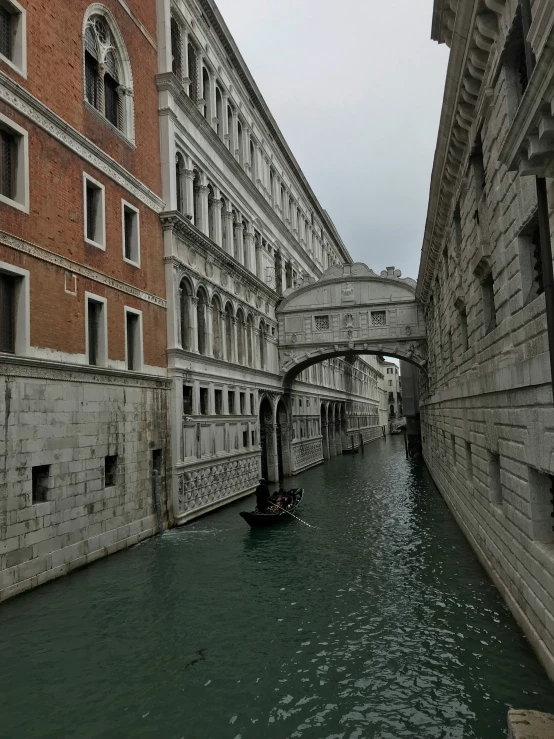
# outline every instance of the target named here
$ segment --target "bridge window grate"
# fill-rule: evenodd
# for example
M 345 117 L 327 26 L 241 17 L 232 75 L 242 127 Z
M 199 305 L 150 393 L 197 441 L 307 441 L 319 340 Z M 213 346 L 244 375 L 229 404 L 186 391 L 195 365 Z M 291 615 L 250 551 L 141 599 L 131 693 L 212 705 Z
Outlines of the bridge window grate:
M 315 326 L 317 331 L 326 331 L 330 330 L 330 322 L 328 314 L 327 316 L 317 316 L 315 319 Z
M 386 311 L 371 311 L 371 322 L 372 326 L 386 326 Z

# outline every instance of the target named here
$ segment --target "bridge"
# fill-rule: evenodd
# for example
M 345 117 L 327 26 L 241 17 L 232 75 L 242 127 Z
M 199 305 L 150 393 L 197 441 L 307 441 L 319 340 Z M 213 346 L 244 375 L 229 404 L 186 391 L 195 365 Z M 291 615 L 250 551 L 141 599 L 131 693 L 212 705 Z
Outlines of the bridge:
M 277 312 L 279 327 L 279 358 L 285 386 L 307 367 L 332 357 L 365 354 L 377 354 L 391 356 L 409 361 L 425 371 L 427 362 L 426 332 L 423 311 L 415 297 L 416 282 L 410 278 L 402 278 L 400 271 L 390 266 L 379 275 L 362 263 L 334 265 L 326 271 L 318 281 L 307 276 L 299 286 L 286 290 Z

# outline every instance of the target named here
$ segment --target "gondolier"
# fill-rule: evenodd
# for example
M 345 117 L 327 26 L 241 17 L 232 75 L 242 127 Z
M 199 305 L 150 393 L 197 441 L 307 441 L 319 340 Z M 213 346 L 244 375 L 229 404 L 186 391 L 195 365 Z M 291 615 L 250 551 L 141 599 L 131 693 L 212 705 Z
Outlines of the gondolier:
M 284 500 L 277 492 L 273 497 L 265 498 L 267 485 L 264 480 L 260 480 L 260 484 L 256 490 L 256 495 L 258 503 L 258 507 L 255 511 L 249 512 L 241 511 L 240 515 L 251 527 L 260 527 L 271 526 L 281 521 L 296 517 L 292 513 L 300 503 L 303 496 L 303 488 L 295 488 L 285 492 Z M 280 500 L 286 507 L 280 505 L 276 500 Z M 264 511 L 260 511 L 260 506 L 264 506 Z
M 259 484 L 256 489 L 255 494 L 256 492 L 257 510 L 260 513 L 267 513 L 268 501 L 270 495 L 268 487 L 267 482 L 264 478 L 259 478 Z

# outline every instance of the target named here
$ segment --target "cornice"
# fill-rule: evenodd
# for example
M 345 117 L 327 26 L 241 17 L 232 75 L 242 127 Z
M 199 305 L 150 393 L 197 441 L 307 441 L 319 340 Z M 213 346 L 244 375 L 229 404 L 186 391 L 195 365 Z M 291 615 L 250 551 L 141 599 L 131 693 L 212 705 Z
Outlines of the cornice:
M 187 94 L 173 73 L 159 73 L 156 78 L 159 91 L 169 91 L 187 115 L 209 140 L 211 144 L 231 171 L 264 213 L 268 220 L 272 222 L 278 231 L 280 240 L 286 243 L 288 250 L 295 252 L 300 252 L 309 269 L 316 275 L 322 274 L 322 270 L 308 252 L 303 250 L 299 242 L 294 239 L 274 210 L 262 195 L 244 170 L 214 131 Z M 160 110 L 160 115 L 166 114 L 172 117 L 173 121 L 180 126 L 182 125 L 178 118 L 173 110 L 167 108 Z M 336 234 L 336 230 L 333 225 L 333 233 Z M 349 255 L 347 262 L 352 261 Z
M 163 200 L 98 146 L 88 139 L 21 86 L 4 73 L 0 71 L 0 100 L 6 103 L 51 135 L 76 154 L 124 188 L 145 205 L 157 213 L 161 212 L 164 207 Z
M 165 309 L 166 305 L 166 300 L 109 276 L 98 271 L 50 251 L 42 247 L 0 230 L 0 244 L 65 270 L 69 272 L 127 294 Z
M 150 388 L 168 387 L 172 378 L 157 375 L 153 375 L 122 370 L 116 370 L 95 366 L 75 364 L 67 364 L 55 361 L 7 354 L 0 354 L 0 376 L 6 376 L 58 380 L 70 382 L 117 385 Z
M 324 223 L 329 224 L 328 216 L 316 197 L 271 113 L 246 65 L 234 40 L 222 16 L 213 0 L 197 0 L 205 17 L 218 38 L 253 103 L 274 140 L 286 162 L 305 191 L 306 195 L 312 206 Z M 349 263 L 351 258 L 343 242 L 339 239 L 339 243 L 335 245 L 344 258 L 345 262 Z
M 279 295 L 255 275 L 247 269 L 232 256 L 219 247 L 204 234 L 178 211 L 167 211 L 160 215 L 163 229 L 169 229 L 175 232 L 185 240 L 201 250 L 204 255 L 208 254 L 216 261 L 224 266 L 230 273 L 238 275 L 241 279 L 253 285 L 257 290 L 265 295 L 270 300 L 275 304 L 279 299 Z M 181 262 L 175 257 L 168 257 L 176 261 Z

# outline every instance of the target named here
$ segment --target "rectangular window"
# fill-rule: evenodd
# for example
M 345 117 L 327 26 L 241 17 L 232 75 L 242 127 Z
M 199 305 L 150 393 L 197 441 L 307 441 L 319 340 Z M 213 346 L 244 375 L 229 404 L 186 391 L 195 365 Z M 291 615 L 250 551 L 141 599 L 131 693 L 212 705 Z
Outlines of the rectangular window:
M 90 177 L 89 175 L 84 174 L 84 203 L 85 237 L 85 241 L 90 244 L 100 248 L 105 249 L 106 243 L 105 220 L 105 189 L 103 185 Z
M 473 172 L 475 193 L 476 203 L 479 204 L 480 200 L 485 194 L 486 183 L 483 151 L 481 134 L 479 133 L 474 144 L 470 159 Z
M 135 371 L 141 371 L 143 362 L 142 355 L 142 316 L 141 312 L 125 307 L 125 324 L 126 330 L 125 334 L 126 342 L 126 366 L 128 370 Z
M 208 415 L 209 407 L 209 401 L 208 388 L 200 387 L 200 415 Z
M 140 221 L 139 212 L 135 207 L 122 200 L 122 221 L 123 243 L 123 254 L 124 260 L 138 266 L 140 265 Z
M 386 326 L 386 311 L 371 311 L 371 326 Z
M 3 352 L 15 353 L 15 302 L 16 280 L 14 276 L 0 272 L 0 351 Z
M 86 292 L 86 310 L 87 336 L 86 347 L 88 364 L 96 366 L 107 366 L 107 349 L 106 300 L 96 296 L 90 296 Z
M 32 503 L 34 504 L 46 502 L 49 488 L 50 465 L 41 465 L 32 467 Z
M 456 465 L 457 463 L 456 440 L 456 437 L 452 434 L 451 435 L 451 445 L 452 461 L 453 465 Z
M 532 223 L 519 237 L 519 257 L 522 291 L 523 304 L 526 305 L 544 292 L 544 283 L 542 257 L 540 232 L 538 224 L 535 219 Z
M 162 464 L 163 464 L 162 449 L 156 449 L 152 451 L 152 471 L 156 470 L 161 477 L 163 469 Z
M 328 331 L 330 328 L 330 322 L 328 314 L 327 316 L 315 316 L 315 325 L 316 331 Z
M 234 415 L 235 411 L 235 392 L 233 391 L 228 391 L 228 413 L 232 415 Z
M 104 486 L 105 488 L 114 486 L 116 483 L 117 459 L 117 455 L 110 455 L 105 457 L 104 474 Z
M 192 386 L 183 385 L 183 414 L 189 416 L 193 414 L 193 390 Z
M 257 431 L 253 430 L 251 432 L 251 445 L 252 447 L 256 446 L 256 432 Z
M 494 298 L 494 283 L 492 273 L 489 273 L 481 282 L 483 309 L 483 314 L 485 330 L 486 335 L 496 327 L 496 312 Z
M 246 396 L 244 392 L 239 393 L 240 411 L 241 415 L 244 415 L 246 412 Z
M 489 451 L 489 470 L 490 498 L 491 502 L 498 504 L 502 503 L 502 492 L 501 473 L 500 458 L 498 454 L 495 454 Z
M 29 212 L 29 188 L 28 135 L 27 131 L 13 122 L 5 116 L 0 113 L 0 201 L 10 205 L 25 212 Z
M 0 58 L 24 77 L 26 76 L 26 10 L 15 0 L 0 0 Z
M 254 395 L 252 392 L 250 395 L 250 408 L 249 410 L 251 415 L 254 415 L 255 413 L 255 402 Z
M 243 447 L 246 448 L 248 447 L 248 438 L 249 436 L 247 427 L 243 427 L 243 433 L 242 431 L 243 441 Z
M 221 415 L 223 411 L 223 393 L 221 389 L 217 389 L 214 391 L 215 409 L 215 415 Z
M 465 307 L 460 310 L 460 321 L 461 343 L 461 349 L 464 353 L 468 348 L 468 333 L 467 312 Z
M 529 493 L 531 520 L 531 536 L 535 541 L 550 542 L 554 541 L 553 520 L 554 522 L 554 508 L 553 504 L 554 496 L 554 476 L 547 474 L 530 467 L 528 468 L 529 478 Z
M 507 40 L 503 55 L 503 61 L 506 78 L 506 94 L 510 121 L 513 120 L 528 84 L 528 78 L 525 47 L 525 38 L 521 10 L 521 4 L 519 4 Z
M 470 442 L 465 441 L 465 450 L 466 468 L 467 478 L 470 483 L 473 483 L 473 472 L 472 457 L 471 446 Z

